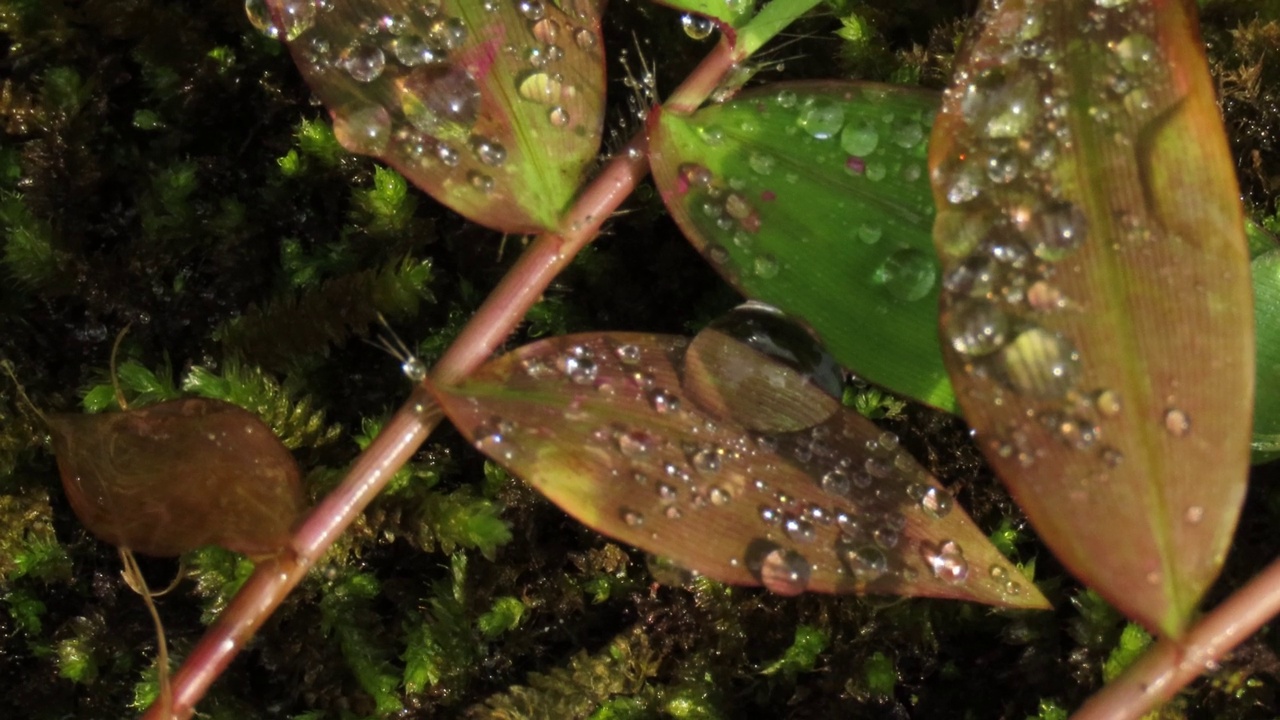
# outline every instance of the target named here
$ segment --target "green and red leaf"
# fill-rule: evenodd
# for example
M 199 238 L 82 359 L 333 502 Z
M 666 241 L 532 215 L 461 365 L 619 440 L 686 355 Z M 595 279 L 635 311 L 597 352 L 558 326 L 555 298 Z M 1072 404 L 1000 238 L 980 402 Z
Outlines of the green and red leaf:
M 1169 0 L 1039 2 L 1008 0 L 988 3 L 947 94 L 932 136 L 930 165 L 939 212 L 933 236 L 944 267 L 940 333 L 963 413 L 976 430 L 987 456 L 1047 543 L 1071 570 L 1131 617 L 1168 636 L 1179 636 L 1224 560 L 1245 491 L 1254 369 L 1253 324 L 1248 261 L 1238 187 L 1190 2 Z
M 591 528 L 725 583 L 765 586 L 776 592 L 867 592 L 957 598 L 1016 607 L 1045 607 L 1045 599 L 989 542 L 937 482 L 897 445 L 897 439 L 835 403 L 806 404 L 824 393 L 798 369 L 738 344 L 731 336 L 713 328 L 696 339 L 629 333 L 592 334 L 546 339 L 493 360 L 456 387 L 436 387 L 437 398 L 457 427 L 482 451 Z M 722 401 L 725 394 L 757 392 L 755 410 Z M 822 408 L 797 421 L 796 407 Z
M 523 233 L 554 229 L 597 153 L 602 129 L 605 77 L 598 4 L 585 0 L 557 3 L 541 0 L 410 2 L 406 0 L 355 0 L 324 5 L 300 0 L 270 0 L 276 28 L 287 41 L 299 69 L 333 116 L 335 133 L 348 150 L 381 158 L 439 201 L 477 223 L 505 232 Z
M 660 111 L 651 116 L 650 158 L 655 181 L 671 213 L 694 246 L 739 290 L 799 318 L 811 326 L 839 361 L 863 378 L 944 409 L 954 410 L 954 398 L 936 339 L 938 270 L 930 238 L 934 213 L 926 169 L 926 141 L 937 105 L 937 96 L 929 92 L 863 83 L 829 81 L 773 84 L 686 116 Z

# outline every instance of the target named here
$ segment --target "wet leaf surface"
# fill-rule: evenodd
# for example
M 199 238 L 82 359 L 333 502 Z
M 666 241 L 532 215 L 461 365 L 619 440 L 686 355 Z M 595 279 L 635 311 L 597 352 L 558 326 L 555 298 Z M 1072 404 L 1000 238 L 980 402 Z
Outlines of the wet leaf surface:
M 441 202 L 475 222 L 503 232 L 524 233 L 554 228 L 597 153 L 603 125 L 604 63 L 597 4 L 586 1 L 557 3 L 546 0 L 411 2 L 403 0 L 365 0 L 319 5 L 308 0 L 270 0 L 271 15 L 262 17 L 263 27 L 286 40 L 301 72 L 333 116 L 335 135 L 348 150 L 381 158 Z
M 810 324 L 841 364 L 868 380 L 940 408 L 954 410 L 954 397 L 943 365 L 936 332 L 939 277 L 931 237 L 934 213 L 926 169 L 926 142 L 937 105 L 936 94 L 871 84 L 828 81 L 774 84 L 684 117 L 665 112 L 654 114 L 651 127 L 651 160 L 654 178 L 673 217 L 700 252 L 742 293 L 780 308 Z
M 292 456 L 256 416 L 235 405 L 208 399 L 181 399 L 135 410 L 93 415 L 51 415 L 49 420 L 63 485 L 77 517 L 96 536 L 113 545 L 152 556 L 172 556 L 211 544 L 256 557 L 271 555 L 284 547 L 303 504 L 298 467 Z
M 1270 250 L 1251 261 L 1256 316 L 1257 370 L 1256 384 L 1257 392 L 1254 408 L 1253 435 L 1253 451 L 1255 461 L 1268 461 L 1280 457 L 1280 250 Z
M 1254 368 L 1253 327 L 1243 216 L 1232 165 L 1198 36 L 1193 4 L 1170 0 L 1046 3 L 1011 0 L 986 6 L 934 129 L 930 163 L 939 213 L 933 236 L 944 263 L 941 333 L 961 406 L 989 458 L 1039 532 L 1065 565 L 1128 615 L 1167 635 L 1178 636 L 1223 563 L 1245 491 Z
M 695 338 L 618 333 L 577 335 L 541 341 L 491 361 L 458 387 L 436 389 L 446 413 L 475 446 L 591 528 L 723 582 L 762 586 L 786 596 L 806 592 L 867 592 L 969 599 L 997 605 L 1045 607 L 1044 597 L 997 552 L 940 485 L 897 445 L 897 439 L 858 415 L 821 400 L 827 394 L 806 378 L 808 370 L 754 351 L 728 350 L 721 346 L 739 342 L 716 328 Z M 759 405 L 746 427 L 736 421 L 741 406 L 701 403 L 704 395 L 735 385 L 756 391 Z M 819 401 L 802 429 L 783 417 L 807 398 Z M 697 376 L 728 371 L 737 376 L 719 380 Z

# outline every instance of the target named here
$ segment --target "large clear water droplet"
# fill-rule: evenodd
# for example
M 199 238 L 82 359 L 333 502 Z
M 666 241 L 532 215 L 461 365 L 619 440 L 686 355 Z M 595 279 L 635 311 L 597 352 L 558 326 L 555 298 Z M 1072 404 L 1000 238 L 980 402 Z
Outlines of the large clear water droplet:
M 837 103 L 821 98 L 811 98 L 803 104 L 797 120 L 797 125 L 814 138 L 820 140 L 826 140 L 839 133 L 844 124 L 845 115 L 843 107 Z
M 463 67 L 433 65 L 418 67 L 397 80 L 402 110 L 409 122 L 421 131 L 432 134 L 447 134 L 457 130 L 465 131 L 475 123 L 481 104 L 481 97 L 478 83 Z
M 946 317 L 944 333 L 954 350 L 963 355 L 976 357 L 992 353 L 1006 342 L 1009 329 L 1009 318 L 995 305 L 984 300 L 971 300 L 958 303 L 952 307 Z
M 891 297 L 903 301 L 914 301 L 926 297 L 935 284 L 937 272 L 934 259 L 928 254 L 913 248 L 902 248 L 891 253 L 875 271 L 872 277 L 874 283 L 882 286 Z
M 848 154 L 858 157 L 865 157 L 871 154 L 877 148 L 879 141 L 879 133 L 873 124 L 866 122 L 852 123 L 844 127 L 840 137 L 841 148 Z
M 379 156 L 385 151 L 390 135 L 390 115 L 382 106 L 370 106 L 348 112 L 334 111 L 333 118 L 333 128 L 335 137 L 344 148 L 352 153 Z
M 762 354 L 780 361 L 808 378 L 810 382 L 835 399 L 843 396 L 843 373 L 835 358 L 816 341 L 812 335 L 776 308 L 756 301 L 749 301 L 711 323 L 707 329 L 717 331 L 749 346 Z
M 687 36 L 695 40 L 703 40 L 710 36 L 714 30 L 715 26 L 713 21 L 703 16 L 694 14 L 684 14 L 681 18 L 681 26 Z

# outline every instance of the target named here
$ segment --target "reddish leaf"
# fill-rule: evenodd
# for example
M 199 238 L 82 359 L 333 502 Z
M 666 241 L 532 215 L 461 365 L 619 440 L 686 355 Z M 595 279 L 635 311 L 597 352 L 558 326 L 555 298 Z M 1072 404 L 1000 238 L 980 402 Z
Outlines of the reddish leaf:
M 1238 187 L 1203 54 L 1196 35 L 1193 3 L 1174 0 L 1039 2 L 990 2 L 934 128 L 930 159 L 939 212 L 934 240 L 946 266 L 940 326 L 949 366 L 965 416 L 978 431 L 988 457 L 1041 534 L 1067 566 L 1128 615 L 1167 635 L 1179 635 L 1226 554 L 1245 489 L 1254 360 L 1249 272 Z
M 380 157 L 441 202 L 478 223 L 504 232 L 525 233 L 554 228 L 598 150 L 603 119 L 604 65 L 597 4 L 586 0 L 559 3 L 543 0 L 409 2 L 405 0 L 359 0 L 326 4 L 318 11 L 309 0 L 270 0 L 277 27 L 283 29 L 299 69 L 333 116 L 335 133 L 349 151 Z
M 996 551 L 935 480 L 897 446 L 897 440 L 859 416 L 828 403 L 826 416 L 796 431 L 751 431 L 735 421 L 740 405 L 703 406 L 699 398 L 733 387 L 754 389 L 759 404 L 750 421 L 755 427 L 786 425 L 785 419 L 769 419 L 823 393 L 787 364 L 758 353 L 725 350 L 721 345 L 737 343 L 720 330 L 709 330 L 691 343 L 680 337 L 617 333 L 583 335 L 543 340 L 490 362 L 457 388 L 437 388 L 438 398 L 453 421 L 477 447 L 590 527 L 723 582 L 764 586 L 776 592 L 870 592 L 957 598 L 1018 607 L 1045 607 L 1045 599 Z M 690 376 L 733 372 L 734 377 L 720 379 Z
M 183 399 L 125 412 L 88 415 L 52 415 L 49 419 L 64 489 L 78 518 L 95 535 L 110 544 L 152 556 L 173 556 L 211 543 L 252 556 L 270 556 L 288 542 L 290 528 L 301 512 L 303 501 L 296 462 L 267 426 L 254 415 L 237 406 L 209 399 Z

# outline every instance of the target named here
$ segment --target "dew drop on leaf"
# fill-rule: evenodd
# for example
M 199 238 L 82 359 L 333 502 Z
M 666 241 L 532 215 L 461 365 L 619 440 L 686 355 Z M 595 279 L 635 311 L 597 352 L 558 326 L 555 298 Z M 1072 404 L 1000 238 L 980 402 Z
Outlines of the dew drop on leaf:
M 681 18 L 681 26 L 686 35 L 692 39 L 697 40 L 703 40 L 710 36 L 715 28 L 714 22 L 708 18 L 694 14 L 684 14 Z
M 914 248 L 900 248 L 889 255 L 873 274 L 872 281 L 876 284 L 881 285 L 890 296 L 899 301 L 914 301 L 926 297 L 935 285 L 937 273 L 936 263 L 929 254 Z

